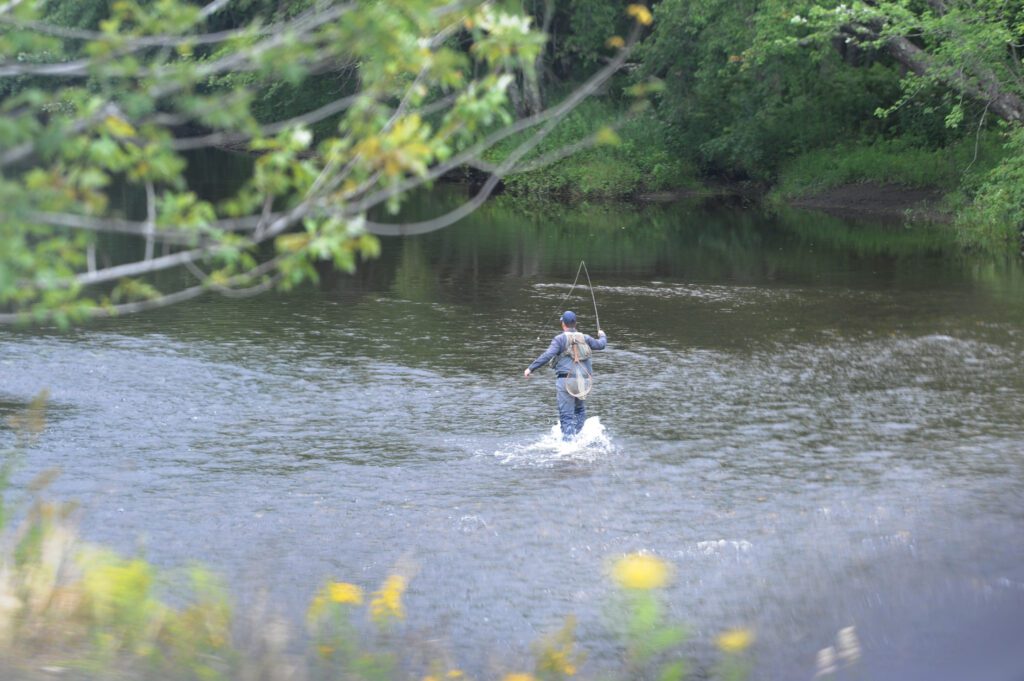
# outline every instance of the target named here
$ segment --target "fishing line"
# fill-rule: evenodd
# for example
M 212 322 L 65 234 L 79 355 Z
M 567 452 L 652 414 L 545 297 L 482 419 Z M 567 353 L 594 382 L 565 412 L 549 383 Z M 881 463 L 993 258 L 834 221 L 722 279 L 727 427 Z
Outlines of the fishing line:
M 585 273 L 588 287 L 590 291 L 592 299 L 595 315 L 596 330 L 600 331 L 600 325 L 596 300 L 588 269 L 585 264 L 585 261 L 581 260 L 573 283 L 568 293 L 559 301 L 559 310 L 557 313 L 560 317 L 564 308 L 564 304 L 572 295 L 579 281 L 580 273 Z M 544 330 L 548 329 L 547 323 L 544 323 Z M 539 341 L 542 336 L 538 336 Z

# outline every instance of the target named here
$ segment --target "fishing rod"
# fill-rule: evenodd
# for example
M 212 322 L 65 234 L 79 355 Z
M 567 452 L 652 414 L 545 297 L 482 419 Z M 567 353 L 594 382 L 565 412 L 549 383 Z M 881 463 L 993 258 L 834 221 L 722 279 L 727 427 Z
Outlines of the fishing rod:
M 581 259 L 581 266 L 586 275 L 588 287 L 590 291 L 595 314 L 595 319 L 597 331 L 600 332 L 601 330 L 596 300 L 588 269 L 586 267 L 585 262 Z

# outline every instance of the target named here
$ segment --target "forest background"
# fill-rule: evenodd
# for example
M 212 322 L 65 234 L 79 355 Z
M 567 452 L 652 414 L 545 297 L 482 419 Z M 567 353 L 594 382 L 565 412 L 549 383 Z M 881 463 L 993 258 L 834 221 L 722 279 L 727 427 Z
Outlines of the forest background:
M 315 262 L 327 260 L 344 271 L 377 252 L 377 235 L 420 233 L 454 223 L 498 188 L 527 197 L 631 199 L 712 189 L 769 196 L 769 201 L 808 201 L 835 187 L 859 187 L 860 206 L 879 204 L 879 186 L 910 191 L 889 209 L 920 208 L 916 214 L 952 222 L 964 248 L 1006 252 L 1020 243 L 1024 185 L 1024 71 L 1020 53 L 1024 32 L 1024 2 L 995 0 L 788 1 L 668 0 L 650 6 L 603 0 L 540 0 L 467 6 L 424 2 L 353 4 L 259 0 L 201 3 L 93 0 L 71 3 L 10 1 L 0 6 L 0 111 L 0 196 L 10 217 L 0 280 L 1 322 L 74 320 L 146 309 L 195 297 L 205 290 L 257 292 L 317 278 Z M 376 205 L 393 214 L 405 191 L 444 176 L 483 186 L 476 198 L 439 221 L 411 227 L 366 222 Z M 215 147 L 246 152 L 254 159 L 234 198 L 197 196 L 188 186 L 186 154 Z M 95 233 L 133 233 L 146 239 L 142 262 L 97 268 Z M 184 265 L 200 283 L 171 294 L 141 276 Z M 115 193 L 138 205 L 117 216 L 109 208 Z M 254 248 L 272 240 L 278 257 L 260 263 Z M 83 296 L 83 288 L 119 281 L 97 297 Z M 307 235 L 285 234 L 301 224 Z
M 1002 248 L 1018 239 L 1024 199 L 1021 47 L 1024 7 L 1020 2 L 956 0 L 903 0 L 892 2 L 666 0 L 651 7 L 655 19 L 628 69 L 609 90 L 577 111 L 561 133 L 566 141 L 623 111 L 621 89 L 643 78 L 657 78 L 661 88 L 651 109 L 620 128 L 621 145 L 588 150 L 540 172 L 515 176 L 508 183 L 514 190 L 588 196 L 626 196 L 710 184 L 767 191 L 774 200 L 803 199 L 835 187 L 861 183 L 933 189 L 941 211 L 954 219 L 965 246 Z M 607 57 L 609 25 L 620 22 L 618 3 L 595 0 L 564 0 L 533 5 L 551 37 L 538 70 L 541 96 L 550 96 Z

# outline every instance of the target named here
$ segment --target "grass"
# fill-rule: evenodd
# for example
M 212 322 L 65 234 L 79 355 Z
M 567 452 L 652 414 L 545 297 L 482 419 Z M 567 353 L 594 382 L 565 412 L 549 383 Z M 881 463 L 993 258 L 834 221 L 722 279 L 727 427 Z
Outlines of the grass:
M 900 141 L 879 141 L 863 144 L 844 144 L 828 149 L 816 150 L 800 155 L 781 168 L 772 196 L 784 199 L 802 197 L 844 185 L 867 182 L 936 188 L 952 193 L 965 184 L 970 184 L 993 167 L 1001 155 L 998 138 L 993 134 L 985 134 L 978 139 L 966 138 L 956 145 L 936 150 L 916 148 Z

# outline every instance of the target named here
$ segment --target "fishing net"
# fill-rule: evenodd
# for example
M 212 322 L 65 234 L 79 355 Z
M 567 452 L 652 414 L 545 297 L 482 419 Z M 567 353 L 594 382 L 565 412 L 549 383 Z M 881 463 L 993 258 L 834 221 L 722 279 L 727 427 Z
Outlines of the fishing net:
M 584 365 L 580 364 L 576 364 L 568 373 L 564 380 L 565 389 L 572 396 L 579 399 L 585 399 L 591 389 L 593 384 L 593 380 L 591 375 Z

